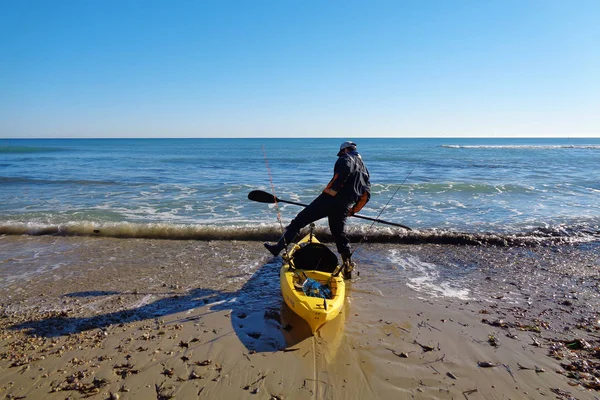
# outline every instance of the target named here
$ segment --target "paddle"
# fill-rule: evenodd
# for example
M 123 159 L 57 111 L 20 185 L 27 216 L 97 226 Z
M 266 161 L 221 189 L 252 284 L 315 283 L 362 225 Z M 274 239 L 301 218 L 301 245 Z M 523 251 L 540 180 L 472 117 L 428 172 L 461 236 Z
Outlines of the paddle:
M 254 201 L 264 203 L 268 203 L 272 204 L 277 202 L 291 204 L 306 207 L 306 204 L 299 203 L 286 200 L 280 199 L 273 195 L 264 191 L 258 190 L 252 190 L 248 195 L 248 199 Z M 390 222 L 383 220 L 375 218 L 368 217 L 356 214 L 353 215 L 353 217 L 376 222 L 393 226 L 400 227 L 407 230 L 412 230 L 411 228 L 401 224 Z

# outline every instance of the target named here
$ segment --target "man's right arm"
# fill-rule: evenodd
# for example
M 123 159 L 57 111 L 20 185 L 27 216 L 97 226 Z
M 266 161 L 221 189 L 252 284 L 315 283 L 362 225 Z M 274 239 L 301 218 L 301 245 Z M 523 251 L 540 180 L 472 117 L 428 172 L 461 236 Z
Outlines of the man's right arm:
M 335 196 L 343 186 L 350 172 L 350 168 L 348 164 L 350 161 L 348 157 L 340 157 L 337 161 L 334 167 L 334 176 L 323 191 L 323 192 L 332 196 Z

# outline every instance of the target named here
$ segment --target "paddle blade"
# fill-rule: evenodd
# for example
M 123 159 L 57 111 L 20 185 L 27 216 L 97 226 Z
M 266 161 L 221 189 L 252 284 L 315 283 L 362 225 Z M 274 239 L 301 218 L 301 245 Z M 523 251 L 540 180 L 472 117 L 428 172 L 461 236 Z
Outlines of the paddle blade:
M 248 193 L 248 199 L 254 201 L 264 203 L 275 203 L 276 201 L 276 197 L 266 192 L 258 190 L 254 190 Z

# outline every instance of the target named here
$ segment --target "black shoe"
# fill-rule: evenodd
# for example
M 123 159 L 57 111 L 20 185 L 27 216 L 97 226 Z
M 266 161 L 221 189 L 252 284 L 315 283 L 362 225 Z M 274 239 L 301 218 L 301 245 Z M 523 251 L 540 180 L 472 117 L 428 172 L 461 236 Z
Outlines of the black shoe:
M 352 278 L 352 273 L 353 272 L 349 271 L 344 270 L 343 275 L 343 279 L 346 280 L 351 280 Z
M 343 269 L 343 279 L 348 280 L 352 279 L 352 272 L 355 268 L 356 264 L 348 259 L 344 264 Z
M 282 249 L 276 244 L 273 244 L 266 242 L 265 241 L 264 246 L 273 256 L 278 256 Z

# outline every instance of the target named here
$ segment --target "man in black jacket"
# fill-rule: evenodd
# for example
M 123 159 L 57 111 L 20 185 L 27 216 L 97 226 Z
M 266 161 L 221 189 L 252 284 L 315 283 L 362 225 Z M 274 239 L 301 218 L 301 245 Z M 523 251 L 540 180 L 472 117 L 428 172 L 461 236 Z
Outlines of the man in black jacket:
M 360 211 L 370 199 L 370 186 L 369 173 L 356 149 L 356 143 L 347 141 L 341 144 L 337 161 L 334 167 L 334 176 L 321 194 L 295 217 L 287 227 L 278 242 L 274 244 L 264 243 L 265 247 L 276 257 L 286 246 L 292 242 L 300 230 L 307 225 L 324 217 L 328 217 L 330 230 L 335 239 L 336 247 L 342 258 L 347 277 L 354 266 L 351 260 L 351 251 L 348 238 L 345 233 L 345 225 L 348 216 Z

